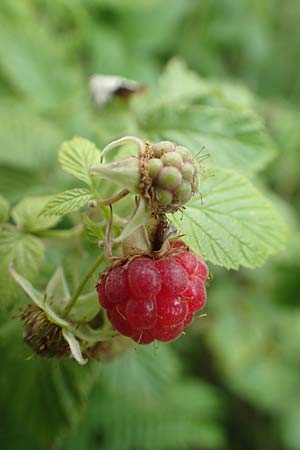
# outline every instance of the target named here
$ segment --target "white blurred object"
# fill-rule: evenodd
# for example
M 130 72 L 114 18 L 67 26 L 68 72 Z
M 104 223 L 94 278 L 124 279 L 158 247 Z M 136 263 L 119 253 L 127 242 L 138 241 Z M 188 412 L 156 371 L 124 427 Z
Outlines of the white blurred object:
M 124 98 L 128 98 L 132 94 L 145 91 L 146 85 L 118 76 L 93 75 L 90 80 L 89 86 L 91 94 L 97 105 L 101 106 L 105 104 L 111 100 L 113 96 L 119 96 Z

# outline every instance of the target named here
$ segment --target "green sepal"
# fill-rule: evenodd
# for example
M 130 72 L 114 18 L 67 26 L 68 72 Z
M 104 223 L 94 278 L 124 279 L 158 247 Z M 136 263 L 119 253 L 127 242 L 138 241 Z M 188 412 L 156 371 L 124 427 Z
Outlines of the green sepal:
M 118 237 L 112 240 L 115 243 L 120 243 L 130 236 L 139 227 L 144 225 L 150 220 L 151 216 L 151 211 L 147 207 L 145 199 L 142 197 L 140 197 L 136 208 L 132 216 L 127 224 L 123 229 L 122 233 Z
M 65 276 L 64 271 L 62 267 L 58 267 L 49 281 L 46 288 L 45 293 L 45 298 L 47 303 L 58 313 L 63 313 L 71 297 Z
M 93 329 L 87 324 L 99 313 L 99 306 L 96 291 L 80 296 L 71 311 L 65 319 L 63 312 L 71 297 L 68 288 L 63 269 L 59 267 L 49 281 L 44 294 L 35 289 L 29 281 L 19 274 L 11 266 L 9 270 L 14 279 L 22 288 L 36 305 L 44 311 L 49 321 L 61 327 L 63 336 L 69 345 L 72 356 L 80 365 L 86 364 L 88 360 L 82 357 L 82 349 L 88 348 L 96 344 L 96 342 L 109 340 L 117 334 L 114 331 L 105 327 L 100 329 Z
M 88 359 L 84 358 L 83 358 L 81 350 L 80 344 L 76 338 L 73 333 L 66 329 L 63 329 L 62 332 L 64 338 L 67 342 L 69 345 L 71 353 L 74 359 L 81 365 L 85 365 L 88 361 Z
M 34 288 L 30 281 L 29 281 L 18 273 L 16 272 L 12 266 L 9 266 L 9 271 L 12 276 L 17 283 L 26 293 L 30 298 L 38 307 L 42 307 L 44 302 L 44 298 L 43 294 Z
M 117 184 L 122 187 L 122 188 L 134 193 L 139 193 L 140 173 L 140 164 L 138 158 L 130 157 L 119 161 L 104 164 L 94 165 L 90 168 L 91 175 L 106 179 Z

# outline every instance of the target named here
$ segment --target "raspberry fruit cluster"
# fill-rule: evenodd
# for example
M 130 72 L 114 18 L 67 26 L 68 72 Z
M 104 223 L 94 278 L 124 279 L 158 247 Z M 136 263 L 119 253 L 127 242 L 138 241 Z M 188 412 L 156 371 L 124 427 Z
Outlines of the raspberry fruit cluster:
M 182 146 L 177 146 L 173 143 L 168 141 L 163 141 L 154 144 L 151 148 L 153 155 L 148 161 L 148 174 L 150 178 L 153 191 L 153 201 L 158 206 L 161 211 L 170 212 L 177 210 L 190 200 L 191 196 L 198 190 L 199 180 L 199 166 L 188 149 Z
M 106 309 L 108 317 L 115 329 L 121 334 L 131 338 L 140 344 L 148 344 L 155 340 L 166 342 L 176 339 L 192 321 L 195 313 L 203 308 L 206 302 L 206 291 L 205 282 L 208 277 L 208 269 L 204 261 L 184 246 L 181 242 L 177 242 L 172 247 L 170 252 L 164 256 L 157 259 L 147 256 L 139 256 L 120 265 L 116 265 L 103 273 L 97 286 L 100 304 Z

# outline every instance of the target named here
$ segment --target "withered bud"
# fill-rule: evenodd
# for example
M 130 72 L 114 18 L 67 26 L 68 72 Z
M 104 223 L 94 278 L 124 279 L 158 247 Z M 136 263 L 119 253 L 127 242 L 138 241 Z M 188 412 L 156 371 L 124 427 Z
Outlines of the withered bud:
M 55 324 L 49 321 L 44 312 L 44 311 L 34 304 L 30 304 L 24 311 L 21 316 L 21 317 L 24 322 L 25 326 L 23 334 L 24 341 L 33 349 L 38 356 L 45 357 L 52 357 L 63 358 L 70 355 L 70 350 L 68 344 L 63 337 L 61 328 Z

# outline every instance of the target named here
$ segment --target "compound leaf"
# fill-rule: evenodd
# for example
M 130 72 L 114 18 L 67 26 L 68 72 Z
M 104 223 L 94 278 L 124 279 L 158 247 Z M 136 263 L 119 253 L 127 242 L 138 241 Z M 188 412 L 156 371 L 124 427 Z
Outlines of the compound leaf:
M 64 142 L 61 147 L 59 153 L 59 161 L 61 166 L 64 170 L 90 186 L 92 186 L 92 181 L 89 173 L 89 169 L 91 166 L 100 162 L 100 152 L 93 143 L 84 138 L 76 137 L 71 140 Z
M 64 215 L 78 210 L 87 204 L 93 197 L 92 193 L 87 189 L 83 189 L 76 188 L 69 190 L 65 191 L 59 194 L 53 198 L 47 203 L 42 211 L 42 214 L 47 216 L 50 215 Z
M 257 191 L 250 182 L 240 175 L 232 171 L 221 169 L 214 169 L 214 176 L 206 177 L 201 186 L 203 201 L 202 205 L 199 197 L 194 198 L 188 205 L 184 213 L 176 213 L 173 220 L 181 233 L 185 235 L 184 240 L 207 260 L 214 264 L 223 266 L 227 268 L 237 269 L 241 265 L 251 268 L 261 266 L 269 256 L 279 251 L 286 242 L 288 234 L 287 228 L 280 218 L 270 202 Z
M 15 223 L 20 227 L 27 231 L 33 232 L 47 229 L 52 227 L 57 224 L 60 219 L 59 217 L 51 216 L 47 217 L 41 214 L 41 212 L 51 197 L 47 196 L 42 197 L 29 197 L 25 198 L 14 207 L 12 211 L 12 217 Z

